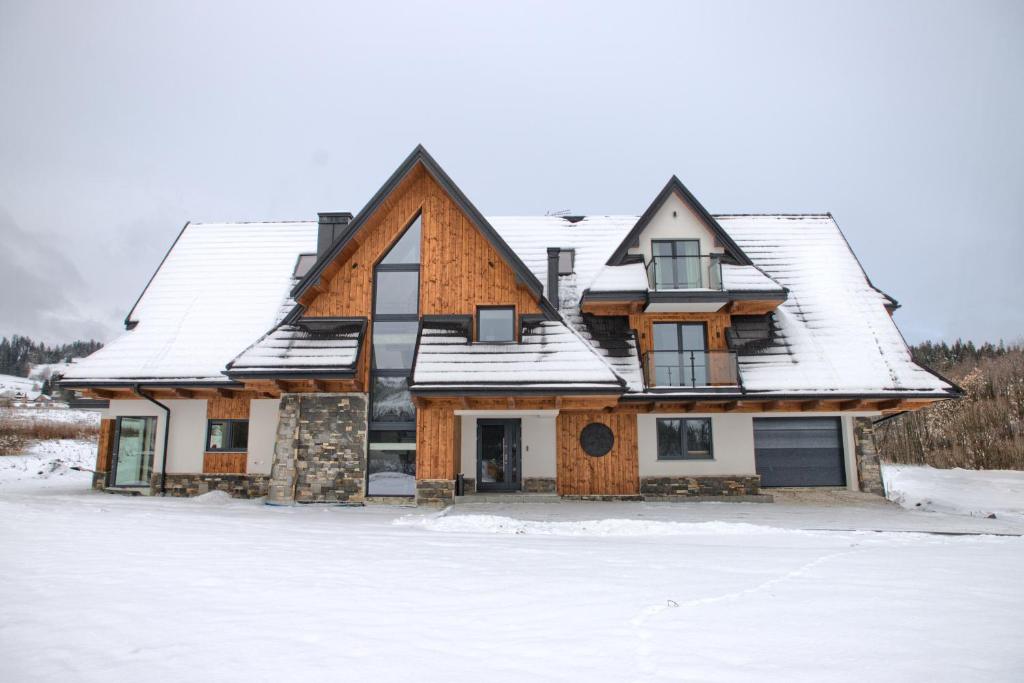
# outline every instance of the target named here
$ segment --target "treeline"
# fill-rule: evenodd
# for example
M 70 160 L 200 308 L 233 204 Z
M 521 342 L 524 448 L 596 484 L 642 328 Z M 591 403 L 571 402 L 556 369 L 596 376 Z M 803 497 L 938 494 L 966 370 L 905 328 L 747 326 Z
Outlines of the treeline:
M 93 340 L 86 341 L 80 340 L 65 344 L 50 346 L 27 337 L 15 335 L 10 338 L 0 338 L 0 374 L 28 377 L 31 365 L 65 362 L 71 358 L 87 356 L 104 346 L 100 342 Z
M 879 449 L 885 459 L 896 463 L 927 464 L 943 468 L 960 467 L 974 469 L 1024 469 L 1024 346 L 1017 344 L 974 344 L 957 341 L 953 344 L 927 342 L 910 348 L 915 360 L 942 374 L 959 385 L 965 393 L 961 400 L 940 402 L 928 408 L 881 421 L 876 426 Z

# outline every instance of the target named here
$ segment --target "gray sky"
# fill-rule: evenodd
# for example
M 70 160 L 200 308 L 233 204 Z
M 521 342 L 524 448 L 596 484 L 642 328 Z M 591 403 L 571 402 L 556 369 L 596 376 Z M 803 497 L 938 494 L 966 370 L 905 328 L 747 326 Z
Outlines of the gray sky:
M 895 316 L 909 342 L 934 339 L 1015 340 L 1024 336 L 1024 210 L 1024 2 L 749 3 L 432 2 L 341 7 L 339 3 L 0 2 L 0 335 L 28 334 L 56 342 L 84 336 L 109 340 L 185 221 L 313 219 L 317 211 L 358 210 L 417 142 L 423 142 L 484 214 L 533 214 L 568 208 L 577 213 L 640 213 L 675 172 L 713 213 L 832 211 L 874 282 L 905 305 Z

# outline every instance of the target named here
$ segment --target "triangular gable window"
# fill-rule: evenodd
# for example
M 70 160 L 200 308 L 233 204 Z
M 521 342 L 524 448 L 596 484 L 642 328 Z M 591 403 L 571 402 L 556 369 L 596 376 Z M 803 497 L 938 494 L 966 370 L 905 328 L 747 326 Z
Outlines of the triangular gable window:
M 420 260 L 420 238 L 421 216 L 417 217 L 395 245 L 391 248 L 379 265 L 419 264 Z

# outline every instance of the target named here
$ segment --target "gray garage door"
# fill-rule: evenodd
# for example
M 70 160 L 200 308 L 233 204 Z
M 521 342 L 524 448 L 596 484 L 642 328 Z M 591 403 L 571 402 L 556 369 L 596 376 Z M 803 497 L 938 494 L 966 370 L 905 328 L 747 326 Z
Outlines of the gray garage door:
M 761 478 L 761 485 L 767 487 L 796 486 L 845 486 L 845 471 L 840 422 L 839 418 L 754 418 L 754 430 L 756 469 Z

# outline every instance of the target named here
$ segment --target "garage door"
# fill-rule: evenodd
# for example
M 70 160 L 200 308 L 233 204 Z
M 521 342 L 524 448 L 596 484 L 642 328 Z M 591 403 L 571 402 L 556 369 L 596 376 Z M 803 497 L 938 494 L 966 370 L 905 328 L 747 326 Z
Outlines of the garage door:
M 761 478 L 761 487 L 801 486 L 845 486 L 845 472 L 840 422 L 839 418 L 754 418 L 754 429 L 756 469 Z

